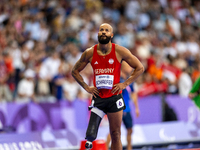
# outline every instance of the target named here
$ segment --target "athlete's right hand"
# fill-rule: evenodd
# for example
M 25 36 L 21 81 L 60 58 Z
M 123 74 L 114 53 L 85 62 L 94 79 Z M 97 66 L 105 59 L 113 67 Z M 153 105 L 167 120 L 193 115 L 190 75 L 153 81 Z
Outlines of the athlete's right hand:
M 97 95 L 99 95 L 99 92 L 97 88 L 93 86 L 91 86 L 87 88 L 86 91 L 91 94 L 96 98 Z

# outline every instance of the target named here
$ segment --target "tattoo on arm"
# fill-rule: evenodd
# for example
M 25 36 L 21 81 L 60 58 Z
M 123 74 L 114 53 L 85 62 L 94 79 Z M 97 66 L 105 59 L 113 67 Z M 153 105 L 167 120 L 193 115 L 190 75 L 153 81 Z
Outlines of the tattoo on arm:
M 80 67 L 83 62 L 85 62 L 86 58 L 86 52 L 84 52 L 81 57 L 79 61 L 75 64 L 74 69 L 75 70 L 76 70 Z
M 87 88 L 87 85 L 84 81 L 82 77 L 79 72 L 79 71 L 83 69 L 83 68 L 82 64 L 83 66 L 86 62 L 86 52 L 84 52 L 81 57 L 74 66 L 72 70 L 72 75 L 79 84 L 85 89 Z
M 85 90 L 86 86 L 87 86 L 82 77 L 79 73 L 78 76 L 76 79 L 76 80 Z M 77 80 L 80 79 L 82 80 Z
M 73 70 L 77 70 L 81 65 L 81 62 L 79 60 L 75 65 L 73 69 Z

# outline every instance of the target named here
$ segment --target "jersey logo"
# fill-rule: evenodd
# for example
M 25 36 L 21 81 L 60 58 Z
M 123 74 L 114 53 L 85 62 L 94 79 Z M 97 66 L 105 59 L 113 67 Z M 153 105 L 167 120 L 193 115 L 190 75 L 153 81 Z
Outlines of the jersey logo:
M 94 64 L 98 64 L 97 60 Z
M 124 103 L 122 98 L 120 98 L 116 103 L 118 109 L 122 108 L 123 106 L 124 108 Z
M 111 60 L 110 58 L 108 62 L 110 63 L 108 64 L 113 64 L 114 62 L 115 61 L 111 58 Z

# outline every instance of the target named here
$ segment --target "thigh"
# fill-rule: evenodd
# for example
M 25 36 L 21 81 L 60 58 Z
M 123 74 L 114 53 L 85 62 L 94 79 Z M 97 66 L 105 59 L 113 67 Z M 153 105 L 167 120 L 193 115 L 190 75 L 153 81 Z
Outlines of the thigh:
M 122 120 L 123 110 L 120 110 L 120 111 L 112 113 L 107 113 L 107 116 L 109 121 L 110 133 L 114 132 L 115 131 L 120 131 L 121 127 Z
M 108 113 L 114 113 L 125 109 L 125 107 L 126 107 L 123 99 L 122 94 L 118 94 L 120 95 L 115 95 L 111 97 L 107 100 L 106 111 Z

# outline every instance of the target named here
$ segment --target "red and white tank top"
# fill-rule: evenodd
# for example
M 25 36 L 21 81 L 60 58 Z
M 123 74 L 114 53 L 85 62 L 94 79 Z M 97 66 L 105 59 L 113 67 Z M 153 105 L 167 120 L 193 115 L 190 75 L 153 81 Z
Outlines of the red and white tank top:
M 94 86 L 98 88 L 99 92 L 99 96 L 102 98 L 107 98 L 117 94 L 118 93 L 114 93 L 114 95 L 111 91 L 113 87 L 113 85 L 119 83 L 120 81 L 120 76 L 121 64 L 117 59 L 115 52 L 115 44 L 112 43 L 112 48 L 110 53 L 104 56 L 99 55 L 97 52 L 97 45 L 94 46 L 93 58 L 92 59 L 91 64 L 93 68 L 94 78 L 93 77 L 93 82 Z M 120 94 L 122 92 L 121 90 Z

